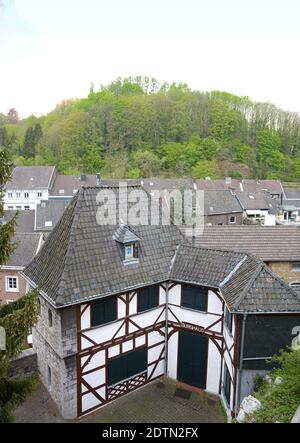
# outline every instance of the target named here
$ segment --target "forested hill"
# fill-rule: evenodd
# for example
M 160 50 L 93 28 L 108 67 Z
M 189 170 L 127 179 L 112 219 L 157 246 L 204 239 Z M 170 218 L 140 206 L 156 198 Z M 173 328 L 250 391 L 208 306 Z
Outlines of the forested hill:
M 201 178 L 207 176 L 218 178 L 224 176 L 258 178 L 279 178 L 286 181 L 300 181 L 300 118 L 298 114 L 286 112 L 268 103 L 256 103 L 247 97 L 240 97 L 221 91 L 206 92 L 192 91 L 186 84 L 159 84 L 155 79 L 140 78 L 119 79 L 95 92 L 93 86 L 87 98 L 65 101 L 47 115 L 39 118 L 33 117 L 19 120 L 16 110 L 11 109 L 7 116 L 0 113 L 0 145 L 8 145 L 15 165 L 56 165 L 61 173 L 101 172 L 103 177 L 130 178 L 157 176 L 172 176 Z

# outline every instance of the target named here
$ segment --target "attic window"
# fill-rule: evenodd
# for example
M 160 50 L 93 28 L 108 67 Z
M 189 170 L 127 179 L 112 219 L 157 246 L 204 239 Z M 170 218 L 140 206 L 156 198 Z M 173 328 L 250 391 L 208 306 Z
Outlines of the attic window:
M 253 195 L 249 195 L 249 199 L 254 199 L 254 196 Z
M 59 189 L 59 194 L 64 194 L 64 189 Z
M 131 244 L 125 245 L 125 260 L 128 259 L 130 259 L 134 257 L 134 245 L 132 242 Z
M 128 226 L 124 224 L 120 224 L 118 228 L 114 234 L 112 238 L 117 244 L 124 264 L 127 263 L 136 262 L 138 258 L 138 244 L 140 240 L 136 235 Z
M 52 221 L 45 221 L 45 227 L 52 227 L 53 223 L 52 225 Z

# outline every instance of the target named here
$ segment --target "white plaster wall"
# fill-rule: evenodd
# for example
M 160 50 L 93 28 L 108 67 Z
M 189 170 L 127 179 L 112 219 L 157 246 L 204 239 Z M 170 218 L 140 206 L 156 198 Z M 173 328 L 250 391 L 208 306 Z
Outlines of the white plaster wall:
M 218 394 L 219 388 L 220 375 L 221 367 L 221 356 L 216 346 L 212 340 L 208 340 L 208 351 L 207 374 L 207 383 L 206 390 L 212 393 Z

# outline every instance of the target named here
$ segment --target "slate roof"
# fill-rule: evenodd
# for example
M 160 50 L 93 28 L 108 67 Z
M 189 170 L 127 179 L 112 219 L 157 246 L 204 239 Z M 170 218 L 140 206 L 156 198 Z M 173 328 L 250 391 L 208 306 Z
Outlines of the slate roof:
M 227 181 L 227 183 L 225 179 L 196 179 L 195 182 L 197 189 L 202 190 L 226 190 L 231 189 L 236 191 L 240 191 L 240 180 L 236 179 L 232 179 Z
M 130 227 L 136 236 L 142 239 L 138 263 L 125 266 L 120 258 L 118 245 L 113 241 L 112 237 L 119 225 L 119 220 L 109 219 L 110 224 L 98 224 L 96 217 L 100 206 L 96 201 L 96 196 L 103 187 L 93 188 L 82 188 L 70 203 L 61 219 L 49 236 L 42 249 L 25 271 L 27 277 L 41 287 L 44 292 L 58 305 L 75 303 L 85 298 L 89 298 L 116 293 L 140 286 L 153 284 L 166 280 L 169 272 L 171 260 L 173 256 L 177 245 L 186 239 L 174 225 L 166 226 L 159 225 L 153 226 L 145 225 Z M 147 203 L 141 205 L 141 213 L 148 211 L 149 196 Z M 107 187 L 108 191 L 114 192 L 117 200 L 119 188 Z M 110 209 L 114 209 L 112 198 L 108 204 Z M 142 189 L 139 187 L 130 187 L 128 191 Z
M 69 203 L 69 200 L 50 200 L 46 201 L 42 201 L 36 208 L 35 227 L 35 231 L 51 231 L 56 225 L 60 219 Z M 53 222 L 52 223 L 51 227 L 49 222 Z
M 230 190 L 205 190 L 204 193 L 204 215 L 212 215 L 228 213 L 235 213 L 242 212 L 242 208 L 240 204 L 235 195 L 232 194 Z
M 34 227 L 35 211 L 33 210 L 22 210 L 24 211 L 19 211 L 19 213 L 17 219 L 17 223 L 15 227 L 15 232 L 26 232 L 30 233 L 30 232 L 34 233 Z M 0 223 L 4 223 L 7 222 L 12 219 L 16 212 L 17 211 L 9 210 L 4 212 L 4 216 L 0 219 Z
M 14 168 L 12 175 L 6 186 L 7 190 L 22 190 L 45 189 L 49 189 L 51 182 L 53 176 L 55 172 L 55 166 L 19 166 Z
M 193 180 L 191 179 L 162 179 L 153 178 L 149 179 L 141 179 L 140 184 L 149 192 L 156 190 L 162 191 L 163 190 L 167 190 L 170 192 L 173 190 L 177 190 L 194 189 L 193 186 Z
M 197 284 L 219 289 L 224 297 L 225 301 L 231 312 L 300 312 L 300 295 L 275 274 L 260 260 L 248 254 L 198 248 L 191 245 L 181 245 L 178 250 L 172 268 L 170 278 L 178 282 Z
M 136 242 L 140 240 L 140 238 L 136 236 L 132 230 L 126 225 L 122 223 L 118 226 L 117 231 L 113 234 L 112 238 L 117 241 L 124 244 L 134 242 Z
M 83 186 L 96 186 L 96 175 L 83 174 L 79 175 L 57 175 L 52 189 L 49 196 L 69 197 L 73 197 L 79 189 Z
M 295 188 L 291 187 L 292 188 L 286 187 L 284 185 L 284 194 L 286 199 L 300 200 L 300 186 L 299 188 Z
M 18 244 L 15 250 L 11 256 L 9 261 L 4 265 L 14 267 L 25 267 L 32 261 L 36 254 L 38 249 L 39 244 L 41 240 L 41 234 L 35 233 L 21 233 L 19 232 L 14 235 L 13 239 L 13 243 Z
M 236 193 L 236 196 L 244 210 L 267 210 L 273 212 L 277 210 L 276 200 L 271 197 L 267 192 L 261 191 L 259 192 L 251 192 L 253 193 L 248 192 Z
M 261 260 L 247 253 L 201 248 L 185 243 L 185 239 L 176 226 L 163 224 L 128 226 L 129 231 L 140 239 L 139 260 L 129 265 L 124 265 L 119 253 L 119 248 L 113 237 L 123 221 L 111 212 L 114 207 L 114 199 L 110 197 L 103 208 L 96 200 L 100 190 L 113 192 L 118 203 L 119 188 L 103 187 L 83 188 L 78 192 L 65 211 L 61 219 L 49 236 L 43 248 L 23 272 L 26 278 L 36 285 L 59 307 L 118 293 L 170 280 L 197 284 L 217 288 L 221 291 L 229 308 L 233 311 L 244 312 L 251 308 L 255 312 L 272 312 L 300 311 L 300 299 L 296 292 L 271 272 Z M 148 198 L 140 202 L 139 210 L 147 221 L 150 197 L 148 193 Z M 128 190 L 139 191 L 141 187 L 132 187 Z M 130 211 L 137 205 L 128 203 Z M 104 213 L 108 215 L 103 225 Z
M 265 261 L 300 261 L 300 227 L 296 226 L 257 226 L 237 225 L 235 226 L 205 226 L 201 235 L 195 237 L 195 245 L 200 247 L 216 249 L 222 249 L 236 251 L 245 251 L 253 254 Z
M 278 180 L 261 180 L 245 179 L 241 180 L 241 181 L 243 192 L 253 192 L 266 191 L 273 195 L 277 194 L 279 195 L 283 192 L 283 188 L 281 182 Z

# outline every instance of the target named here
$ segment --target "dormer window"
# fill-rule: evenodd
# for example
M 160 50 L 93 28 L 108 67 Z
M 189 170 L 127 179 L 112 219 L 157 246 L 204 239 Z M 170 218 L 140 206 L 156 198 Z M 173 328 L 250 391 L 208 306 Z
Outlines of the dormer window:
M 134 257 L 134 245 L 132 242 L 131 244 L 125 245 L 125 260 L 130 259 Z
M 114 234 L 112 238 L 116 243 L 119 249 L 120 254 L 124 264 L 133 263 L 137 263 L 138 259 L 138 254 L 140 238 L 125 224 L 120 224 L 118 228 Z

